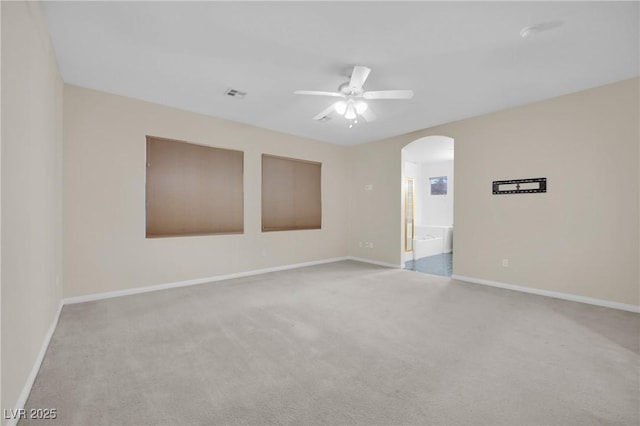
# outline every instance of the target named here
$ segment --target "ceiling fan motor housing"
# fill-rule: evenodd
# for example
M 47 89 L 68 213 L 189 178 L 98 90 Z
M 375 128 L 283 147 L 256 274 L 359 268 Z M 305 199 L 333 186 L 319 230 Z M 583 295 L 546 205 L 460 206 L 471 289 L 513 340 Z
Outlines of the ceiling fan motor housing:
M 363 92 L 362 88 L 350 87 L 350 82 L 345 82 L 338 87 L 338 91 L 346 96 L 361 97 L 362 97 Z

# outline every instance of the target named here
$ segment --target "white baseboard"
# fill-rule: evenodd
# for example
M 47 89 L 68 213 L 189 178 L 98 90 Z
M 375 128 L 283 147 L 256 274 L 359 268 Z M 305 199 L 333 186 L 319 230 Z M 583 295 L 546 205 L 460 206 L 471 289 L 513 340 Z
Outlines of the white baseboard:
M 279 271 L 330 263 L 347 260 L 351 260 L 392 268 L 402 268 L 401 264 L 399 265 L 351 256 L 330 258 L 314 261 L 285 265 L 267 268 L 236 273 L 194 279 L 176 282 L 160 284 L 121 290 L 71 297 L 63 299 L 63 304 L 73 304 L 106 299 L 149 292 L 182 287 L 238 278 Z
M 57 326 L 61 311 L 64 304 L 61 300 L 58 306 L 57 311 L 44 339 L 39 353 L 32 368 L 21 393 L 15 405 L 14 413 L 18 413 L 20 409 L 24 409 L 26 403 L 48 348 L 49 344 Z M 6 426 L 15 426 L 20 418 L 12 418 L 7 421 Z
M 616 302 L 600 299 L 570 294 L 535 288 L 516 285 L 477 278 L 458 275 L 454 274 L 450 278 L 457 280 L 494 287 L 522 292 L 555 298 L 565 300 L 593 305 L 631 312 L 640 313 L 640 306 Z
M 279 266 L 236 273 L 194 279 L 176 282 L 160 284 L 121 290 L 93 294 L 71 297 L 63 299 L 63 304 L 73 304 L 112 298 L 149 292 L 182 287 L 238 278 L 285 270 L 293 269 L 341 261 L 349 259 L 348 257 L 337 257 L 313 261 Z
M 372 264 L 385 267 L 399 269 L 397 268 L 401 268 L 404 266 L 401 264 L 395 264 L 384 262 L 372 260 L 364 258 L 349 256 L 344 259 L 349 260 L 351 260 L 366 263 Z

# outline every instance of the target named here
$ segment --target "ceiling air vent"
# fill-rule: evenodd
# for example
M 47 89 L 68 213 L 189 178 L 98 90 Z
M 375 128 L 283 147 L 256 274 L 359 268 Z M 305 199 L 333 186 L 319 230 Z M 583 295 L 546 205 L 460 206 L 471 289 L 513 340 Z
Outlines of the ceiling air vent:
M 244 92 L 234 89 L 227 89 L 224 93 L 225 95 L 239 99 L 241 99 L 245 97 L 246 96 L 246 92 Z

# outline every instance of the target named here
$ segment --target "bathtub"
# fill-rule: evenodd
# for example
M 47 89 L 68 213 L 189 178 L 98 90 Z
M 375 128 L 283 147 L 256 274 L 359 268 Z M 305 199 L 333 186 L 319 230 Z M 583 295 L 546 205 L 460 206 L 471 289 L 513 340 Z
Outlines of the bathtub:
M 415 232 L 413 258 L 417 259 L 444 253 L 448 253 L 452 252 L 453 230 L 453 226 L 431 226 L 419 225 L 415 227 Z
M 425 235 L 414 238 L 413 243 L 413 258 L 416 259 L 436 255 L 443 253 L 443 238 L 430 235 Z
M 422 225 L 418 225 L 415 229 L 415 239 L 423 239 L 429 236 L 435 237 L 440 239 L 442 246 L 440 252 L 435 254 L 444 253 L 448 253 L 452 252 L 453 246 L 453 226 L 438 226 Z

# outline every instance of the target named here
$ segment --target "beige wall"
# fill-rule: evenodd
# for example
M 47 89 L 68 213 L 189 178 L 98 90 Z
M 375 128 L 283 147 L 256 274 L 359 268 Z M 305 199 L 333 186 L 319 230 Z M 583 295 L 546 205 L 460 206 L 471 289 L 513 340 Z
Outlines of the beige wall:
M 61 296 L 61 291 L 56 282 L 61 273 L 61 230 L 62 104 L 62 83 L 38 3 L 2 2 L 2 76 L 1 80 L 2 100 L 1 164 L 2 202 L 1 206 L 2 240 L 1 264 L 2 300 L 2 386 L 1 408 L 14 408 L 40 350 L 47 332 L 54 319 Z
M 350 166 L 349 188 L 351 193 L 349 200 L 349 238 L 348 243 L 349 255 L 356 257 L 401 266 L 402 237 L 401 206 L 401 145 L 390 140 L 351 147 L 349 152 Z M 360 242 L 373 242 L 373 248 L 360 247 Z M 371 190 L 364 189 L 370 185 Z
M 65 114 L 64 167 L 64 295 L 68 297 L 195 279 L 343 256 L 347 255 L 347 189 L 344 184 L 348 167 L 344 148 L 202 115 L 72 86 L 65 86 L 64 99 Z M 244 151 L 245 231 L 243 235 L 228 235 L 145 239 L 145 135 L 159 136 L 207 145 Z M 321 230 L 290 231 L 262 233 L 260 207 L 261 153 L 322 162 L 322 197 L 323 217 Z
M 400 179 L 401 148 L 421 136 L 442 135 L 455 138 L 455 171 L 454 274 L 635 305 L 639 304 L 639 198 L 638 183 L 639 133 L 638 78 L 625 81 L 500 112 L 464 120 L 354 148 L 349 153 L 353 166 L 349 227 L 349 251 L 351 255 L 397 264 L 401 254 L 401 202 Z M 547 176 L 549 191 L 545 194 L 508 195 L 494 196 L 491 192 L 492 180 Z M 360 248 L 357 243 L 364 238 L 375 243 L 373 249 Z M 367 193 L 362 189 L 365 183 L 374 183 L 374 191 Z M 509 258 L 510 267 L 502 267 L 503 258 Z

